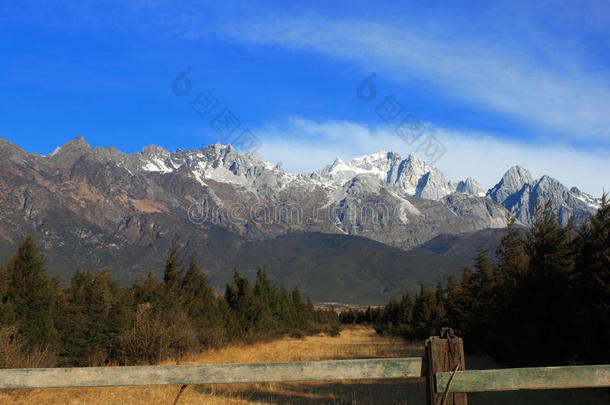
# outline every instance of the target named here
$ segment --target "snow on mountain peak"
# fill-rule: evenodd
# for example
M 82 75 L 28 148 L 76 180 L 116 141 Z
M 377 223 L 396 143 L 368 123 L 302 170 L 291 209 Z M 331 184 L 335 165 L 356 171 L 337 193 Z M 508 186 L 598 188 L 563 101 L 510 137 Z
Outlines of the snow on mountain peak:
M 375 195 L 382 188 L 391 196 L 408 202 L 407 196 L 416 196 L 437 201 L 451 199 L 457 200 L 485 197 L 485 192 L 473 178 L 469 177 L 455 185 L 445 179 L 444 174 L 412 153 L 404 160 L 395 152 L 383 151 L 354 158 L 348 162 L 340 158 L 318 171 L 307 175 L 287 173 L 280 167 L 271 164 L 255 153 L 240 154 L 233 146 L 218 143 L 195 150 L 179 150 L 172 152 L 154 145 L 143 147 L 142 152 L 128 155 L 111 148 L 91 148 L 84 138 L 79 137 L 59 148 L 49 156 L 51 160 L 62 159 L 74 160 L 85 154 L 107 162 L 113 162 L 127 170 L 131 175 L 144 174 L 149 172 L 165 174 L 174 173 L 192 178 L 202 185 L 209 185 L 208 181 L 236 184 L 256 193 L 271 195 L 281 190 L 293 187 L 313 190 L 320 186 L 332 194 L 330 199 L 339 201 L 347 196 L 357 197 L 360 191 Z M 513 166 L 505 173 L 497 184 L 487 192 L 486 196 L 494 202 L 502 205 L 524 224 L 532 221 L 538 201 L 553 200 L 558 208 L 559 221 L 565 222 L 571 217 L 584 218 L 600 206 L 600 201 L 574 187 L 569 190 L 555 179 L 545 175 L 536 181 L 527 170 L 520 166 Z
M 417 195 L 421 197 L 438 200 L 454 191 L 454 187 L 446 180 L 441 172 L 414 155 L 410 155 L 404 161 L 396 152 L 380 152 L 355 158 L 348 163 L 340 159 L 336 159 L 332 164 L 315 173 L 312 176 L 331 187 L 339 186 L 359 175 L 372 175 L 378 178 L 388 187 L 395 189 L 399 194 L 408 195 Z
M 461 181 L 457 184 L 456 189 L 457 192 L 473 195 L 481 197 L 485 196 L 486 192 L 485 191 L 476 180 L 475 181 L 472 177 L 468 177 L 465 181 Z

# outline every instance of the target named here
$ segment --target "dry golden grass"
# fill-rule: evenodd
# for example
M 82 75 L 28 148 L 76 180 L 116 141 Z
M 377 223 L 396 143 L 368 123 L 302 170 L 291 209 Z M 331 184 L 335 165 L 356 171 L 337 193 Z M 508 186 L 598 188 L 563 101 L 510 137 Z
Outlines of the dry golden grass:
M 345 329 L 338 338 L 321 335 L 308 337 L 302 339 L 286 338 L 279 340 L 207 351 L 184 359 L 180 364 L 249 363 L 270 362 L 282 362 L 333 359 L 421 356 L 421 348 L 396 338 L 378 337 L 371 328 L 351 327 Z M 379 403 L 373 400 L 383 391 L 394 390 L 394 385 L 406 383 L 387 380 L 380 385 L 368 382 L 282 383 L 217 385 L 205 385 L 189 387 L 181 397 L 180 404 L 291 404 L 295 403 L 340 404 Z M 90 404 L 94 405 L 109 404 L 172 404 L 179 388 L 174 386 L 156 386 L 152 387 L 116 387 L 111 388 L 10 390 L 0 391 L 0 403 L 27 404 Z M 360 393 L 363 389 L 368 400 L 360 401 Z M 407 402 L 383 402 L 403 404 Z M 175 363 L 165 362 L 166 366 Z
M 278 404 L 353 405 L 426 405 L 425 387 L 421 379 L 325 382 L 207 385 L 189 386 L 180 400 L 181 405 L 197 404 L 228 405 Z M 422 356 L 422 346 L 409 344 L 403 340 L 389 337 L 379 337 L 370 329 L 362 327 L 345 328 L 340 337 L 315 336 L 302 339 L 285 338 L 276 341 L 239 346 L 205 352 L 186 359 L 181 364 L 246 363 L 299 361 L 333 359 Z M 131 387 L 76 389 L 12 390 L 0 391 L 0 404 L 21 404 L 25 405 L 54 404 L 89 404 L 93 405 L 120 404 L 154 404 L 172 405 L 179 388 L 175 386 L 156 386 L 152 387 Z M 469 405 L 492 404 L 496 405 L 585 404 L 610 404 L 608 390 L 556 390 L 552 391 L 531 391 L 469 394 Z M 488 359 L 467 358 L 467 369 L 479 366 L 498 367 Z
M 338 359 L 376 358 L 383 357 L 402 357 L 417 356 L 421 354 L 423 348 L 418 345 L 410 345 L 403 339 L 392 337 L 380 337 L 370 328 L 359 326 L 345 328 L 339 337 L 329 337 L 322 334 L 301 339 L 287 338 L 270 342 L 255 343 L 250 345 L 233 346 L 218 350 L 211 350 L 184 359 L 180 364 L 248 363 L 307 361 Z M 164 362 L 168 365 L 177 363 Z

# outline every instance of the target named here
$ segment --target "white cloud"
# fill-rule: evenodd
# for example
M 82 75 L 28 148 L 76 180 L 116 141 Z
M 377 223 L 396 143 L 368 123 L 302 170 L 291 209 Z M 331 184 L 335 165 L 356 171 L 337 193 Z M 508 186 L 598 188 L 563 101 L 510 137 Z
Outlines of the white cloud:
M 298 18 L 275 18 L 228 24 L 221 28 L 227 38 L 243 42 L 280 46 L 285 48 L 311 50 L 333 57 L 352 61 L 369 70 L 381 70 L 398 80 L 424 80 L 458 100 L 465 100 L 477 107 L 506 114 L 525 123 L 560 133 L 567 139 L 610 140 L 610 80 L 602 75 L 596 76 L 590 71 L 584 72 L 577 60 L 562 60 L 551 66 L 535 61 L 538 55 L 487 43 L 482 40 L 429 32 L 424 33 L 416 31 L 415 26 L 407 23 L 401 28 L 367 22 Z
M 428 133 L 433 134 L 446 146 L 447 152 L 434 164 L 453 182 L 472 176 L 487 189 L 497 183 L 506 170 L 513 165 L 520 165 L 530 170 L 534 178 L 545 174 L 557 179 L 568 187 L 575 186 L 598 197 L 604 189 L 610 191 L 610 159 L 593 151 L 581 151 L 558 145 L 531 145 L 503 140 L 487 134 L 453 131 L 428 126 Z M 265 159 L 273 163 L 281 162 L 288 172 L 312 172 L 330 163 L 337 157 L 347 160 L 363 155 L 383 151 L 394 151 L 405 157 L 410 153 L 414 153 L 418 143 L 410 147 L 391 131 L 383 128 L 369 128 L 352 122 L 338 121 L 318 122 L 301 119 L 294 119 L 285 124 L 260 128 L 256 132 L 264 143 L 259 152 Z

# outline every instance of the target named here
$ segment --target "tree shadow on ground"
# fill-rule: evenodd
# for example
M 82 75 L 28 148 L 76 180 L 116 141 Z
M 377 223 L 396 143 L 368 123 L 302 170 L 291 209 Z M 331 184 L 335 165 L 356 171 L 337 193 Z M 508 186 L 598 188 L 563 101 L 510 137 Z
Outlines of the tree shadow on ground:
M 218 397 L 239 398 L 257 403 L 287 405 L 370 405 L 427 405 L 425 380 L 422 378 L 411 379 L 364 380 L 350 381 L 259 384 L 237 385 L 230 388 L 217 385 L 201 385 L 194 388 L 198 392 L 214 395 Z M 610 389 L 576 389 L 475 393 L 468 394 L 468 405 L 552 405 L 560 404 L 571 405 L 608 405 L 610 401 Z
M 383 404 L 400 405 L 425 404 L 425 385 L 422 379 L 388 379 L 384 380 L 349 381 L 313 383 L 291 383 L 273 384 L 271 388 L 269 384 L 257 385 L 250 385 L 244 390 L 228 391 L 227 394 L 233 398 L 237 397 L 259 403 L 264 403 L 284 405 L 292 404 L 299 405 L 353 404 L 366 405 L 374 405 Z M 223 391 L 214 386 L 206 385 L 196 387 L 195 390 L 203 393 L 223 396 Z

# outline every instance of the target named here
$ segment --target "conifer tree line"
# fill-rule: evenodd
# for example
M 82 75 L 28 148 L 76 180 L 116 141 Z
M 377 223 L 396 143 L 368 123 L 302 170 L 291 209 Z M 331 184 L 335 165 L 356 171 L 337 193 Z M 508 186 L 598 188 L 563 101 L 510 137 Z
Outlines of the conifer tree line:
M 472 269 L 465 269 L 460 280 L 451 278 L 433 288 L 422 287 L 415 296 L 407 293 L 398 300 L 392 300 L 381 308 L 369 308 L 365 311 L 348 310 L 339 316 L 344 323 L 365 323 L 374 324 L 378 332 L 397 335 L 410 339 L 422 339 L 438 334 L 441 327 L 450 326 L 464 339 L 467 351 L 487 353 L 499 360 L 518 365 L 609 364 L 610 359 L 610 205 L 605 194 L 599 209 L 581 227 L 570 224 L 564 227 L 559 225 L 551 203 L 538 207 L 535 221 L 525 233 L 516 228 L 514 219 L 509 221 L 508 228 L 494 257 L 484 249 L 480 250 Z
M 335 311 L 318 309 L 308 300 L 304 301 L 297 287 L 292 293 L 273 284 L 264 268 L 259 268 L 254 285 L 236 269 L 232 282 L 227 285 L 224 296 L 217 294 L 209 284 L 202 269 L 193 257 L 183 266 L 178 245 L 174 242 L 169 250 L 162 280 L 150 272 L 146 279 L 124 287 L 118 285 L 107 272 L 93 274 L 78 270 L 64 287 L 46 273 L 44 261 L 32 237 L 28 237 L 20 245 L 16 254 L 0 268 L 0 367 L 77 366 L 154 364 L 166 358 L 179 360 L 189 353 L 233 343 L 275 338 L 287 334 L 299 336 L 323 332 L 336 336 L 340 330 L 340 322 Z

